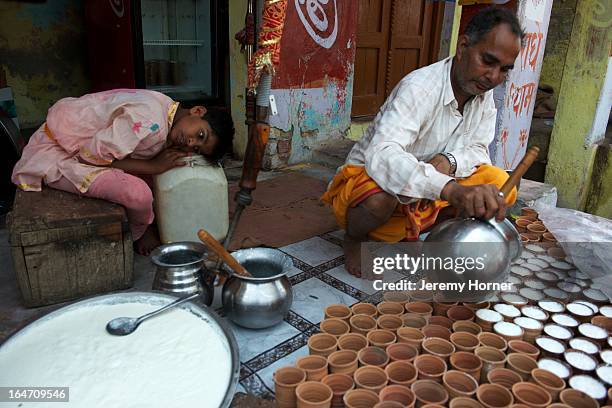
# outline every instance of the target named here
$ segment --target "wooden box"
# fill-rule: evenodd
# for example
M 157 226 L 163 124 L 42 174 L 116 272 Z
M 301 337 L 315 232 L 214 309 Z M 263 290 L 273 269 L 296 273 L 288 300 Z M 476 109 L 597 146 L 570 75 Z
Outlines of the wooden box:
M 9 240 L 15 273 L 26 306 L 32 307 L 51 304 L 114 290 L 129 288 L 133 282 L 133 253 L 131 237 L 124 208 L 106 201 L 83 197 L 57 190 L 47 188 L 40 192 L 17 192 L 13 210 L 8 216 Z

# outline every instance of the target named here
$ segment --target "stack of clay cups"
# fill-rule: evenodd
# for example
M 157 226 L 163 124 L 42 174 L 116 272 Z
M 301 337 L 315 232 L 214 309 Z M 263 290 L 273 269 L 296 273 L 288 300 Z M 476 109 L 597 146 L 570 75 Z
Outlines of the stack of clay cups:
M 555 247 L 557 241 L 553 234 L 548 231 L 543 222 L 538 219 L 538 214 L 533 208 L 523 208 L 521 211 L 521 215 L 516 218 L 515 222 L 515 226 L 521 237 L 521 239 L 524 243 L 533 242 L 542 242 L 541 246 L 548 247 Z
M 531 333 L 521 334 L 519 339 L 510 332 L 502 330 L 497 334 L 491 324 L 498 318 L 491 313 L 478 311 L 492 310 L 494 306 L 487 303 L 473 304 L 443 304 L 411 299 L 403 293 L 393 295 L 385 293 L 384 300 L 378 305 L 359 303 L 352 306 L 332 305 L 325 309 L 325 318 L 321 323 L 321 332 L 311 336 L 308 341 L 310 355 L 297 360 L 295 367 L 284 367 L 274 374 L 275 389 L 279 407 L 394 407 L 450 406 L 456 408 L 479 407 L 541 407 L 562 404 L 569 406 L 588 406 L 593 399 L 582 392 L 567 388 L 569 383 L 552 372 L 538 367 L 538 359 L 551 357 L 543 352 L 537 342 L 531 344 Z M 599 315 L 590 320 L 609 331 L 610 318 Z M 611 347 L 612 343 L 596 343 L 600 353 Z M 541 323 L 550 325 L 552 313 L 545 313 Z M 514 317 L 504 323 L 513 324 Z M 562 354 L 553 358 L 563 359 Z

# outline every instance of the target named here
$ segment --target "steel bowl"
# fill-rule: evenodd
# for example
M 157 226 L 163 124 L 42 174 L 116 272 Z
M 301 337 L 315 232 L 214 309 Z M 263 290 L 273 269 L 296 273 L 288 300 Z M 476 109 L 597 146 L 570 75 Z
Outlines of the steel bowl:
M 225 283 L 222 292 L 222 302 L 225 315 L 235 323 L 246 328 L 259 329 L 273 326 L 281 322 L 291 307 L 293 294 L 290 281 L 286 275 L 293 265 L 291 258 L 278 250 L 267 248 L 250 248 L 231 253 L 236 259 L 253 277 L 246 277 L 233 274 Z M 230 274 L 229 268 L 225 267 Z
M 434 227 L 425 240 L 425 245 L 429 257 L 438 257 L 455 259 L 464 258 L 481 258 L 485 268 L 466 270 L 460 272 L 441 268 L 426 271 L 430 279 L 439 282 L 469 282 L 502 283 L 507 281 L 510 264 L 520 256 L 522 248 L 519 234 L 511 223 L 505 219 L 499 222 L 494 219 L 486 221 L 473 218 L 455 218 L 446 221 Z M 448 291 L 440 293 L 448 301 L 476 302 L 480 301 L 491 295 L 491 291 L 474 290 L 466 291 L 459 293 L 455 291 Z

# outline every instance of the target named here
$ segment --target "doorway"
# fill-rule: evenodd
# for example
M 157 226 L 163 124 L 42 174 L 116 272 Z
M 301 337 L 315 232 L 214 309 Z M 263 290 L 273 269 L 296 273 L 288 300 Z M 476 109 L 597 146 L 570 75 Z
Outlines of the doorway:
M 354 82 L 352 105 L 352 118 L 360 121 L 372 119 L 396 84 L 406 75 L 412 71 L 437 61 L 444 10 L 444 2 L 428 0 L 359 0 L 359 12 L 357 34 Z

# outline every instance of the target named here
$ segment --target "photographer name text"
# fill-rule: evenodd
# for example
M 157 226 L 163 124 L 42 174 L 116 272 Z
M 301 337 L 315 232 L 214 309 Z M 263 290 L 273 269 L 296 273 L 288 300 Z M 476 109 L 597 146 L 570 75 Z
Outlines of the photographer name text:
M 403 280 L 395 282 L 385 282 L 382 280 L 374 280 L 373 285 L 374 289 L 378 290 L 393 291 L 412 291 L 416 290 L 435 291 L 455 291 L 461 293 L 467 289 L 469 291 L 512 291 L 513 287 L 513 283 L 507 282 L 484 282 L 477 280 L 469 280 L 466 282 L 425 282 L 427 281 L 414 282 Z

